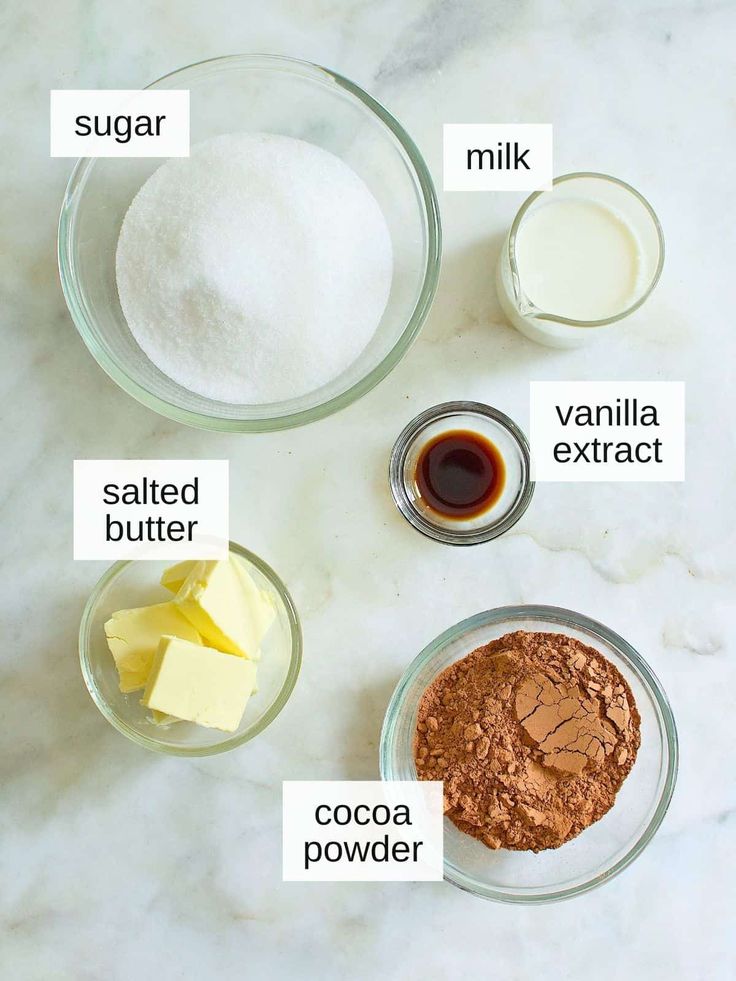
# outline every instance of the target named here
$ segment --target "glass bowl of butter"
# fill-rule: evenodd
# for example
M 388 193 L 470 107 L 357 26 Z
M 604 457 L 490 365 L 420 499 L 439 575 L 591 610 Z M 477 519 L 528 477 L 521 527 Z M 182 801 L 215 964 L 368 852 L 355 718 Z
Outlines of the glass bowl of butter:
M 302 634 L 295 606 L 284 583 L 261 558 L 231 541 L 229 558 L 222 561 L 120 561 L 109 567 L 88 599 L 80 624 L 79 646 L 82 675 L 99 712 L 121 733 L 147 749 L 179 756 L 203 756 L 224 752 L 250 741 L 276 718 L 293 691 L 301 667 Z

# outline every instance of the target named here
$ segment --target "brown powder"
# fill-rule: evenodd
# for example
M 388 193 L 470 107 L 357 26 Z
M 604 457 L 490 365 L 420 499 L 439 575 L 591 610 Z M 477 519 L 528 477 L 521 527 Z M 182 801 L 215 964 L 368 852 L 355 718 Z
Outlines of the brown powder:
M 415 743 L 415 762 L 420 779 L 444 781 L 445 813 L 456 826 L 492 848 L 538 851 L 558 847 L 601 818 L 612 806 L 619 788 L 633 766 L 640 742 L 640 719 L 630 687 L 615 666 L 591 647 L 562 634 L 516 631 L 481 647 L 440 674 L 424 693 L 420 702 Z

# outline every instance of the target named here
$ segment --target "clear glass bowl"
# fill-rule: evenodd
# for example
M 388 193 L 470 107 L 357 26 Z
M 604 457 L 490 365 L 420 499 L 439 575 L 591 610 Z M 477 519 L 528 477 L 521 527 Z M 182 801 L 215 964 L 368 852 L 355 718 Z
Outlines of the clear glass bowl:
M 417 780 L 413 754 L 413 745 L 419 700 L 427 687 L 443 670 L 478 647 L 515 630 L 558 632 L 575 638 L 601 652 L 620 670 L 632 689 L 641 718 L 641 744 L 634 767 L 623 784 L 612 809 L 604 817 L 562 847 L 537 853 L 489 849 L 445 820 L 444 855 L 445 878 L 454 885 L 483 898 L 517 904 L 542 904 L 576 896 L 604 883 L 628 866 L 644 849 L 657 830 L 669 806 L 676 780 L 678 757 L 677 735 L 673 714 L 661 685 L 645 661 L 621 636 L 599 623 L 573 611 L 547 606 L 505 607 L 477 614 L 451 627 L 426 647 L 405 671 L 388 706 L 381 736 L 380 764 L 383 780 Z
M 244 561 L 257 586 L 268 591 L 275 604 L 277 615 L 263 642 L 261 660 L 258 667 L 258 689 L 249 700 L 240 726 L 234 734 L 182 722 L 161 726 L 150 721 L 149 710 L 140 704 L 141 691 L 124 694 L 120 692 L 117 671 L 105 637 L 104 624 L 115 611 L 171 600 L 172 596 L 159 582 L 162 571 L 172 565 L 171 561 L 120 561 L 112 565 L 98 582 L 88 600 L 80 623 L 79 648 L 82 674 L 93 700 L 106 719 L 124 735 L 145 748 L 178 756 L 204 756 L 225 752 L 251 740 L 274 720 L 290 697 L 300 671 L 302 652 L 302 634 L 296 610 L 284 583 L 262 559 L 231 541 L 230 550 Z
M 102 368 L 129 394 L 156 411 L 180 422 L 208 429 L 238 432 L 275 430 L 308 423 L 347 406 L 374 387 L 395 367 L 419 332 L 436 291 L 440 266 L 441 238 L 439 210 L 431 178 L 417 147 L 392 115 L 356 84 L 322 67 L 283 57 L 254 55 L 219 58 L 186 67 L 154 82 L 149 88 L 190 90 L 192 143 L 230 132 L 265 131 L 305 139 L 339 156 L 359 174 L 380 204 L 391 234 L 394 256 L 393 280 L 388 305 L 374 337 L 356 361 L 334 381 L 303 397 L 264 405 L 228 404 L 199 396 L 173 382 L 150 362 L 133 338 L 120 307 L 115 276 L 115 252 L 122 219 L 136 192 L 162 161 L 155 159 L 110 158 L 82 159 L 76 164 L 67 188 L 60 217 L 58 251 L 61 282 L 69 310 L 83 340 Z
M 412 420 L 399 435 L 392 450 L 389 466 L 389 483 L 396 506 L 411 525 L 427 537 L 451 545 L 465 546 L 483 543 L 502 535 L 517 523 L 531 503 L 535 485 L 530 476 L 531 470 L 529 448 L 525 435 L 510 418 L 498 410 L 482 403 L 467 401 L 451 401 L 431 407 Z M 442 433 L 454 430 L 473 431 L 490 440 L 500 452 L 505 464 L 505 481 L 501 496 L 492 507 L 469 519 L 445 518 L 428 506 L 422 498 L 415 480 L 417 461 L 427 443 Z

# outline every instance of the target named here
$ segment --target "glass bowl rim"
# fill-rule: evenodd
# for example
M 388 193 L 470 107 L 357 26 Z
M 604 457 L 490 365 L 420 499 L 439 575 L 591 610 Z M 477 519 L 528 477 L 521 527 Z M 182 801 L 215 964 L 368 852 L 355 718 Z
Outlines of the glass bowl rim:
M 584 629 L 611 645 L 640 679 L 655 707 L 660 735 L 666 751 L 666 771 L 657 805 L 646 827 L 623 856 L 606 871 L 593 876 L 581 884 L 551 891 L 535 892 L 536 887 L 520 887 L 514 891 L 484 886 L 444 860 L 444 879 L 464 891 L 484 899 L 516 905 L 540 905 L 560 901 L 584 894 L 610 880 L 630 865 L 642 852 L 652 839 L 662 822 L 672 799 L 678 772 L 679 748 L 676 724 L 668 698 L 655 673 L 633 646 L 617 633 L 600 622 L 569 609 L 548 605 L 511 605 L 487 610 L 466 618 L 445 630 L 426 646 L 405 669 L 392 695 L 385 715 L 380 737 L 379 762 L 382 780 L 392 780 L 393 766 L 391 759 L 397 715 L 404 702 L 409 687 L 421 669 L 448 644 L 475 628 L 508 622 L 511 631 L 515 620 L 536 619 L 560 626 Z
M 90 665 L 90 640 L 91 626 L 99 603 L 113 582 L 117 580 L 129 566 L 134 564 L 134 560 L 121 560 L 110 565 L 95 585 L 86 602 L 79 626 L 79 655 L 81 669 L 86 688 L 99 711 L 111 725 L 130 740 L 147 749 L 169 755 L 187 757 L 200 757 L 216 755 L 233 749 L 250 741 L 274 721 L 291 697 L 301 669 L 303 646 L 301 625 L 293 600 L 285 584 L 272 568 L 261 557 L 231 540 L 229 549 L 255 566 L 270 583 L 280 598 L 286 611 L 291 641 L 288 671 L 277 696 L 270 708 L 256 724 L 244 733 L 228 735 L 221 742 L 205 747 L 166 746 L 138 732 L 113 713 L 95 684 Z
M 187 74 L 199 77 L 241 69 L 269 70 L 299 76 L 334 85 L 345 91 L 378 119 L 406 156 L 420 192 L 419 200 L 427 235 L 426 261 L 420 292 L 411 315 L 397 340 L 386 355 L 373 369 L 343 392 L 317 405 L 280 415 L 245 419 L 226 418 L 176 406 L 151 392 L 132 377 L 117 359 L 110 356 L 97 341 L 76 274 L 73 247 L 77 210 L 88 178 L 97 158 L 81 158 L 75 164 L 65 190 L 58 224 L 57 257 L 61 286 L 72 319 L 84 343 L 98 364 L 117 385 L 139 402 L 163 416 L 196 428 L 228 432 L 269 432 L 301 426 L 325 417 L 352 404 L 382 381 L 402 359 L 418 335 L 430 310 L 439 282 L 442 234 L 438 200 L 429 170 L 417 146 L 395 117 L 379 102 L 355 83 L 331 69 L 306 61 L 285 56 L 253 53 L 221 56 L 193 63 L 161 76 L 144 88 L 155 88 Z
M 535 191 L 527 197 L 519 209 L 512 223 L 505 248 L 510 267 L 512 286 L 518 302 L 523 298 L 525 306 L 524 315 L 581 329 L 592 328 L 613 324 L 629 316 L 643 305 L 655 288 L 661 276 L 665 258 L 665 243 L 663 230 L 657 215 L 649 201 L 634 187 L 621 179 L 601 172 L 582 171 L 569 173 L 553 178 L 551 189 Z M 516 256 L 516 239 L 522 221 L 529 209 L 540 196 L 547 194 L 559 185 L 574 179 L 598 179 L 617 185 L 628 192 L 642 204 L 652 220 L 657 237 L 659 250 L 657 266 L 647 288 L 640 298 L 623 311 L 610 317 L 596 320 L 577 320 L 560 316 L 543 311 L 528 299 L 520 286 L 520 278 Z
M 444 544 L 462 547 L 485 543 L 503 535 L 520 520 L 530 505 L 535 489 L 535 483 L 531 478 L 531 460 L 529 444 L 525 434 L 511 418 L 501 411 L 485 403 L 465 400 L 453 400 L 432 406 L 418 414 L 402 429 L 393 446 L 389 461 L 389 481 L 392 497 L 398 510 L 410 525 L 426 537 Z M 525 468 L 518 498 L 507 514 L 492 523 L 471 529 L 464 534 L 433 525 L 418 512 L 407 495 L 403 477 L 403 466 L 406 455 L 418 435 L 432 423 L 445 417 L 464 414 L 481 416 L 491 420 L 506 430 L 518 446 Z

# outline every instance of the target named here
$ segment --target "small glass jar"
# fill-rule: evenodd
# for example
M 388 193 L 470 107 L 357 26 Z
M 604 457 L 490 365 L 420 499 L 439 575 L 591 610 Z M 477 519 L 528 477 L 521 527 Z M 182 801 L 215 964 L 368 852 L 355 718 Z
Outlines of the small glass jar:
M 550 347 L 565 348 L 577 347 L 605 334 L 619 322 L 630 315 L 646 301 L 659 280 L 664 262 L 664 239 L 662 229 L 655 213 L 648 201 L 635 189 L 621 180 L 604 174 L 583 172 L 564 175 L 554 179 L 552 190 L 535 192 L 526 199 L 515 218 L 500 254 L 496 275 L 497 293 L 502 310 L 512 325 L 531 340 Z M 639 272 L 635 288 L 621 310 L 600 320 L 574 320 L 540 308 L 530 297 L 519 268 L 517 238 L 525 220 L 539 209 L 552 203 L 569 200 L 596 203 L 620 218 L 630 230 L 636 243 Z
M 494 539 L 509 530 L 523 515 L 530 503 L 534 489 L 531 473 L 529 445 L 524 434 L 510 418 L 492 406 L 470 401 L 452 401 L 431 407 L 412 420 L 400 434 L 392 450 L 389 468 L 389 482 L 396 506 L 411 525 L 427 537 L 449 545 L 474 545 Z M 505 466 L 504 485 L 499 497 L 487 510 L 468 518 L 446 517 L 430 507 L 421 495 L 416 479 L 417 464 L 424 448 L 440 435 L 460 430 L 471 432 L 491 442 L 501 455 Z

